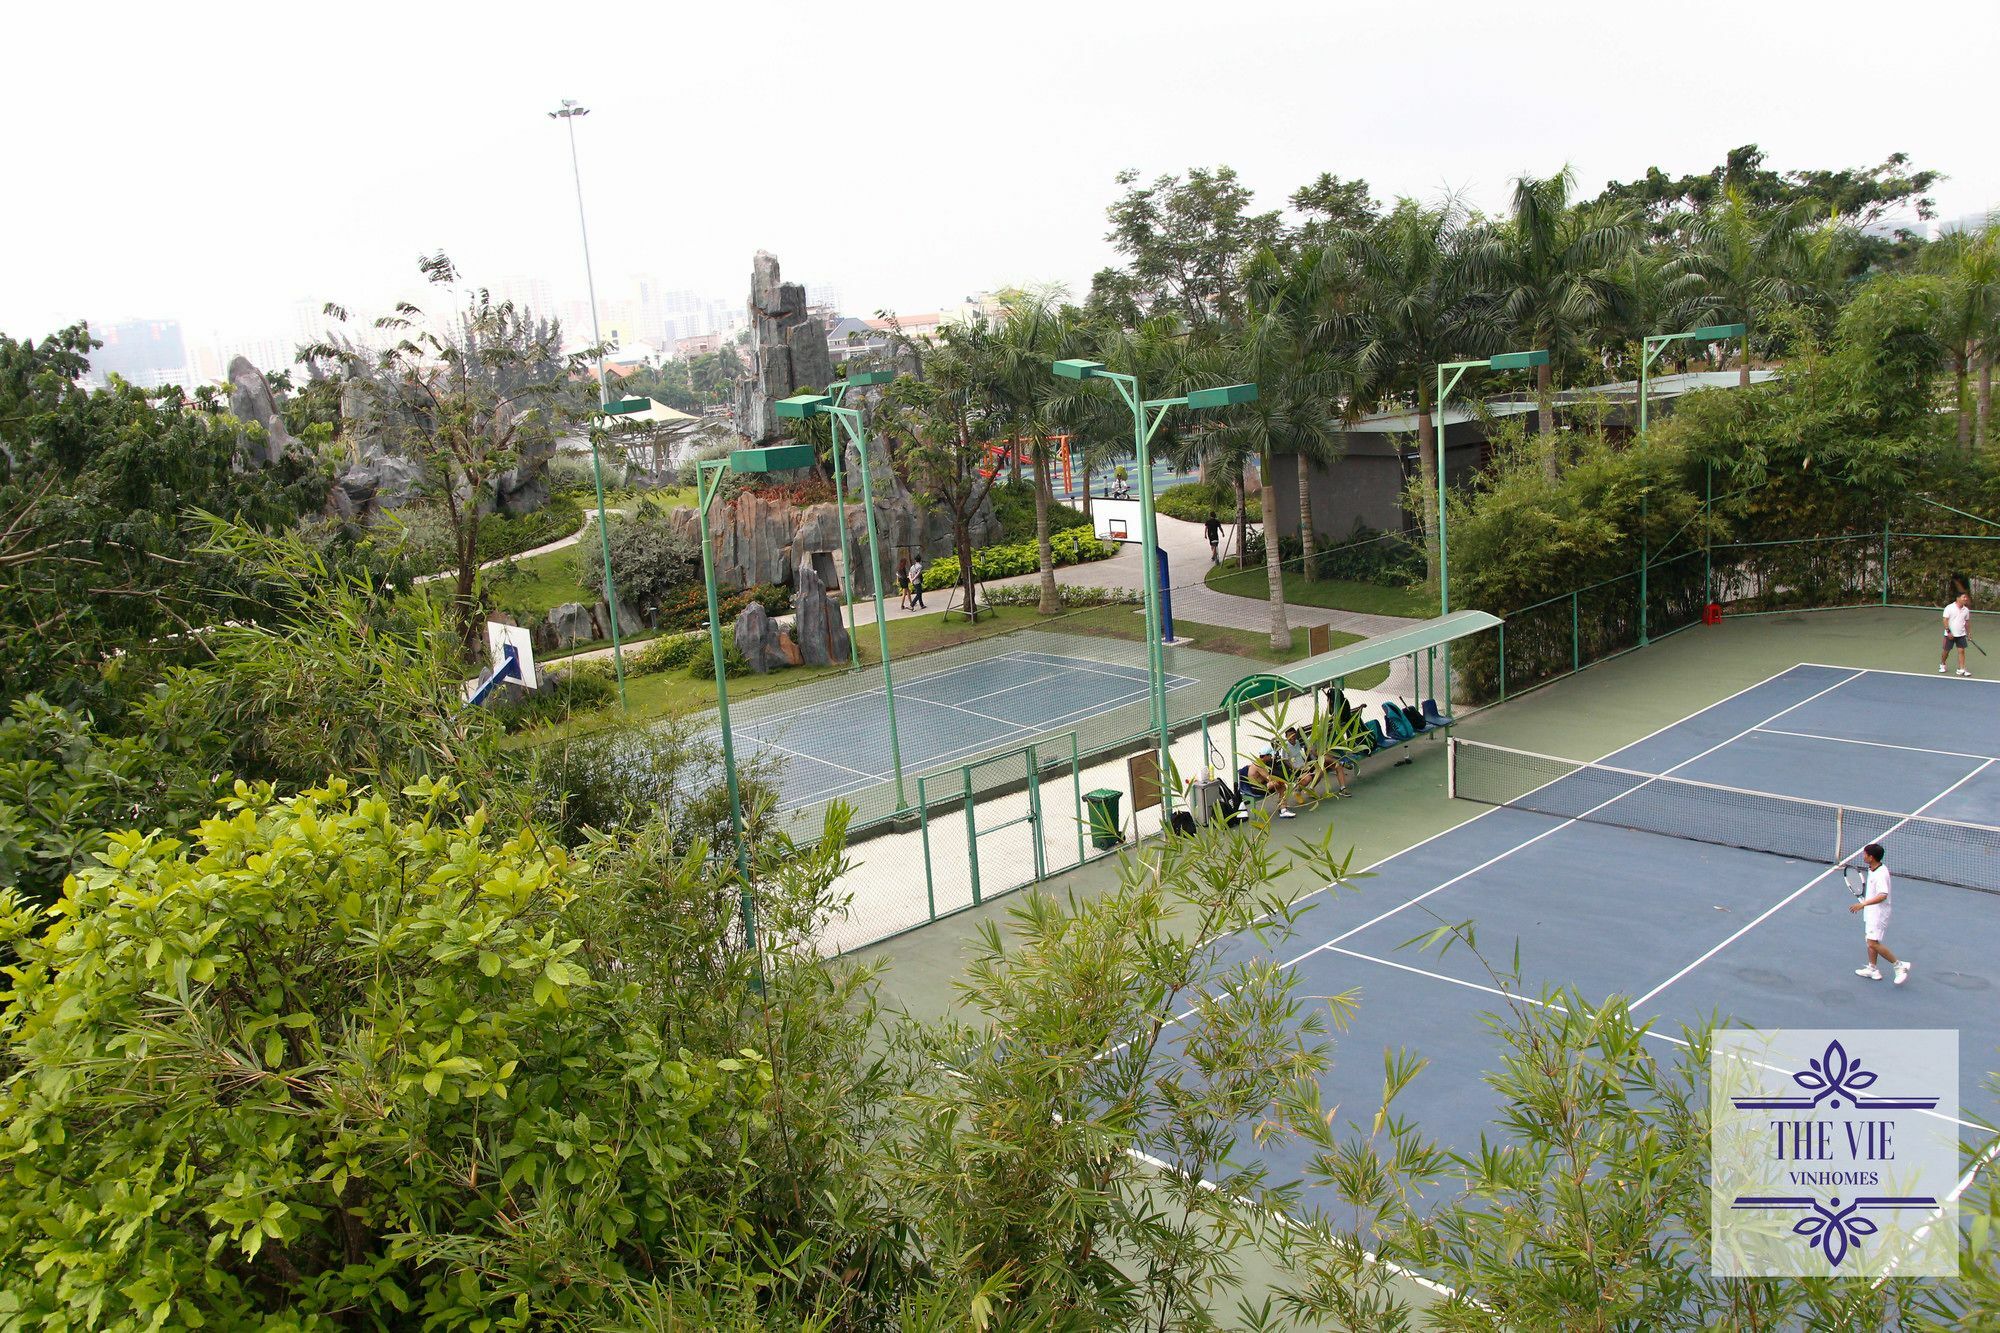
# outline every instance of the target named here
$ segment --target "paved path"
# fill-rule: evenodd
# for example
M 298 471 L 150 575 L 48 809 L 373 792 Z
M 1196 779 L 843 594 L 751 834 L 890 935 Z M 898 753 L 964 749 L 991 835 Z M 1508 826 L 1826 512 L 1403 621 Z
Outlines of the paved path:
M 479 566 L 480 571 L 495 568 L 513 560 L 520 560 L 567 548 L 577 543 L 590 532 L 595 522 L 596 514 L 593 506 L 586 514 L 583 525 L 573 534 L 526 550 L 483 562 Z M 456 577 L 456 570 L 446 570 L 435 573 L 417 576 L 412 583 L 421 584 Z M 626 511 L 615 508 L 608 508 L 607 513 L 623 515 Z

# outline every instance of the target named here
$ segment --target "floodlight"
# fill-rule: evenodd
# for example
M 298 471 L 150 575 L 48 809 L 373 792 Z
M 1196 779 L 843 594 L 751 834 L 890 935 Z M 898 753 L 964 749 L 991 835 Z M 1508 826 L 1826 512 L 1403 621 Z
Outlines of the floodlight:
M 800 419 L 819 414 L 832 404 L 831 396 L 823 394 L 801 394 L 776 401 L 773 405 L 778 417 Z M 769 470 L 761 468 L 754 469 L 735 467 L 736 471 L 757 470 Z
M 1051 367 L 1057 377 L 1081 380 L 1097 377 L 1104 371 L 1103 363 L 1080 359 L 1056 360 Z
M 790 470 L 812 466 L 816 460 L 813 448 L 810 444 L 789 444 L 733 451 L 728 457 L 730 471 L 737 473 L 764 473 Z M 780 408 L 787 402 L 799 402 L 802 398 L 810 402 L 825 403 L 824 396 L 803 395 L 798 398 L 779 401 Z
M 1240 383 L 1191 391 L 1187 396 L 1187 404 L 1190 409 L 1197 410 L 1217 409 L 1236 404 L 1254 401 L 1258 398 L 1258 387 L 1253 383 Z
M 1519 370 L 1548 364 L 1551 357 L 1546 348 L 1497 354 L 1490 358 L 1486 365 L 1496 370 Z

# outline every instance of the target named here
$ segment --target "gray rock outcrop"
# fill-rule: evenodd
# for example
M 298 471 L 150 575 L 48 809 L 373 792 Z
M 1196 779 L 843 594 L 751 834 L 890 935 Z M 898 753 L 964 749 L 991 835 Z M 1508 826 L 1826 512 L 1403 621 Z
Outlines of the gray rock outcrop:
M 755 673 L 762 674 L 797 663 L 800 659 L 798 650 L 792 647 L 781 626 L 770 618 L 762 602 L 752 601 L 738 614 L 733 627 L 733 638 L 737 650 Z
M 792 583 L 796 569 L 815 552 L 841 550 L 838 506 L 828 503 L 800 506 L 781 496 L 767 497 L 745 491 L 713 508 L 710 514 L 718 581 L 731 587 Z M 921 553 L 926 562 L 953 550 L 948 516 L 937 510 L 920 511 L 905 492 L 878 500 L 875 506 L 883 591 L 892 589 L 897 561 Z M 847 504 L 848 550 L 855 559 L 854 596 L 869 596 L 873 591 L 867 559 L 866 513 L 858 503 Z M 971 526 L 974 545 L 985 545 L 999 538 L 999 525 L 989 506 L 984 505 Z M 675 534 L 698 544 L 700 531 L 692 508 L 679 508 L 670 515 Z
M 260 462 L 266 465 L 277 464 L 295 445 L 281 416 L 265 375 L 243 355 L 237 355 L 231 359 L 226 372 L 230 387 L 229 408 L 231 414 L 246 422 L 255 422 L 263 427 L 265 436 Z
M 840 603 L 827 593 L 810 564 L 802 563 L 795 570 L 794 607 L 794 635 L 802 662 L 809 666 L 822 666 L 847 663 L 851 654 L 850 638 L 841 618 Z
M 762 250 L 754 255 L 748 311 L 750 319 L 750 375 L 737 386 L 737 430 L 758 445 L 785 434 L 771 405 L 798 392 L 822 390 L 834 377 L 824 321 L 807 315 L 804 289 L 802 284 L 782 282 L 778 258 Z
M 593 618 L 590 609 L 578 602 L 568 602 L 556 606 L 549 612 L 546 622 L 549 647 L 566 648 L 587 641 L 594 636 Z

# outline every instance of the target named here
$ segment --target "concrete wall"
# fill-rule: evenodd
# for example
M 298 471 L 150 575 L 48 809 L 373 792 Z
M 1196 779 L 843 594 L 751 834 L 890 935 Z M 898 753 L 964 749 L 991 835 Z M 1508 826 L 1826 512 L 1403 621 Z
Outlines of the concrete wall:
M 1359 524 L 1377 531 L 1413 531 L 1420 525 L 1420 515 L 1406 514 L 1401 505 L 1407 476 L 1416 474 L 1415 437 L 1353 432 L 1345 437 L 1346 453 L 1330 465 L 1315 465 L 1311 473 L 1310 498 L 1316 534 L 1324 545 L 1346 540 Z M 1446 467 L 1448 485 L 1463 486 L 1485 461 L 1485 442 L 1472 422 L 1451 427 L 1447 433 Z M 1277 501 L 1276 528 L 1281 537 L 1295 537 L 1298 532 L 1297 466 L 1293 454 L 1280 454 L 1274 461 L 1274 486 Z

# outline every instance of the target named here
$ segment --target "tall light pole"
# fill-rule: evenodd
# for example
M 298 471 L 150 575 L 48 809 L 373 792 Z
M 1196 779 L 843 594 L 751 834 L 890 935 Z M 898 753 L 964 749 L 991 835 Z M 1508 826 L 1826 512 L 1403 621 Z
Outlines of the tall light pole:
M 1490 358 L 1438 364 L 1437 370 L 1437 395 L 1434 406 L 1435 469 L 1439 557 L 1440 616 L 1449 614 L 1449 574 L 1446 501 L 1446 443 L 1445 406 L 1449 393 L 1468 370 L 1478 368 L 1505 370 L 1525 369 L 1547 364 L 1551 358 L 1546 348 L 1497 354 Z M 1451 717 L 1451 649 L 1449 642 L 1443 646 L 1444 698 L 1442 712 Z M 1447 382 L 1446 371 L 1453 372 Z
M 898 811 L 907 809 L 894 698 L 888 635 L 882 590 L 882 570 L 872 498 L 868 442 L 860 410 L 843 405 L 847 388 L 884 384 L 894 377 L 890 370 L 854 374 L 830 387 L 828 394 L 804 394 L 781 400 L 774 405 L 778 416 L 799 419 L 823 414 L 832 418 L 836 492 L 842 491 L 840 459 L 845 447 L 841 435 L 843 428 L 857 449 L 862 483 L 862 495 L 868 540 L 871 581 Z M 852 599 L 849 595 L 850 643 L 854 644 Z M 843 508 L 840 518 L 844 555 L 847 541 Z M 852 568 L 844 570 L 845 581 L 851 585 Z
M 1702 342 L 1726 341 L 1747 334 L 1747 324 L 1739 323 L 1705 326 L 1682 332 L 1646 336 L 1642 341 L 1642 359 L 1638 380 L 1638 432 L 1642 437 L 1647 430 L 1649 397 L 1648 386 L 1650 368 L 1668 345 L 1679 341 Z M 1649 643 L 1649 573 L 1650 555 L 1648 530 L 1649 495 L 1641 490 L 1641 532 L 1642 548 L 1639 575 L 1639 644 L 1643 647 Z M 1705 600 L 1712 580 L 1712 555 L 1705 556 Z M 1713 488 L 1705 467 L 1705 493 Z M 1708 550 L 1708 539 L 1705 535 L 1704 546 Z
M 1169 720 L 1165 694 L 1157 539 L 1149 444 L 1170 408 L 1183 405 L 1193 410 L 1212 410 L 1257 399 L 1256 384 L 1235 384 L 1196 390 L 1184 396 L 1155 400 L 1143 399 L 1135 376 L 1106 370 L 1102 363 L 1079 359 L 1053 361 L 1052 370 L 1057 377 L 1077 380 L 1106 379 L 1114 384 L 1133 415 L 1136 464 L 1140 485 L 1147 650 L 1152 726 L 1157 738 L 1160 788 L 1164 810 L 1170 815 L 1173 807 Z
M 592 268 L 590 259 L 574 127 L 576 119 L 590 112 L 572 99 L 563 99 L 559 110 L 548 112 L 549 118 L 563 120 L 568 130 L 592 324 L 593 345 L 596 355 L 600 409 L 610 404 L 609 386 L 605 376 L 602 339 L 599 330 Z M 617 595 L 612 571 L 599 443 L 600 429 L 594 425 L 589 432 L 597 506 L 597 519 L 604 572 L 607 609 L 621 709 L 627 706 Z

